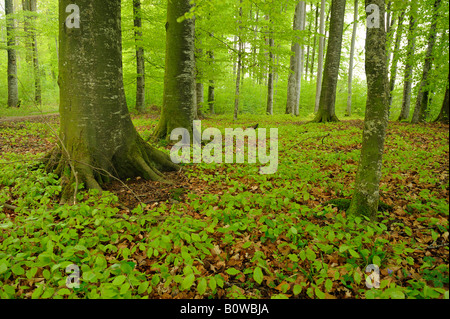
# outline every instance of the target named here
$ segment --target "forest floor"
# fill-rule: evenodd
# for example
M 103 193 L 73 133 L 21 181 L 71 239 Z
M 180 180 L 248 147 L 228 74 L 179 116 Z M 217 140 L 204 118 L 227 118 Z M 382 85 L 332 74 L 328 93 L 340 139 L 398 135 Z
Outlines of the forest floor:
M 202 120 L 202 127 L 232 128 L 249 126 L 259 123 L 259 128 L 278 128 L 279 164 L 277 174 L 259 175 L 259 164 L 186 164 L 180 172 L 166 174 L 174 183 L 170 185 L 138 179 L 108 184 L 103 195 L 80 190 L 77 205 L 60 207 L 58 200 L 60 190 L 58 177 L 44 172 L 38 162 L 56 142 L 54 134 L 58 129 L 58 118 L 53 116 L 36 121 L 0 121 L 0 298 L 307 298 L 449 298 L 449 282 L 449 146 L 449 125 L 390 123 L 387 136 L 380 196 L 386 207 L 379 212 L 377 223 L 345 216 L 346 201 L 330 202 L 335 199 L 350 199 L 359 158 L 363 120 L 350 120 L 332 124 L 307 124 L 288 116 L 243 116 L 237 123 L 221 116 Z M 134 123 L 143 138 L 149 137 L 157 123 L 156 116 L 133 116 Z M 81 287 L 67 289 L 65 267 L 72 264 L 81 268 Z M 380 285 L 371 289 L 365 267 L 375 264 L 380 277 Z M 159 147 L 169 152 L 171 146 L 160 142 Z

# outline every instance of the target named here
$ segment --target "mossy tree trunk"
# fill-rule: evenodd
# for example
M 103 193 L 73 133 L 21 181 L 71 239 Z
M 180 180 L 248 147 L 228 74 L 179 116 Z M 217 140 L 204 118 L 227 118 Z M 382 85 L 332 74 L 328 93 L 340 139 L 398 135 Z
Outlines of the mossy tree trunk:
M 171 132 L 176 128 L 184 128 L 191 132 L 194 118 L 196 95 L 195 66 L 195 24 L 194 19 L 184 19 L 181 23 L 176 20 L 190 11 L 192 5 L 189 0 L 169 0 L 167 8 L 166 39 L 166 53 L 163 104 L 161 116 L 157 127 L 154 134 L 157 139 L 164 139 L 170 136 Z
M 330 31 L 324 69 L 322 85 L 320 93 L 319 110 L 313 122 L 334 122 L 339 121 L 335 114 L 335 105 L 337 81 L 338 80 L 341 52 L 344 21 L 346 0 L 333 0 L 331 7 Z
M 18 83 L 17 72 L 17 62 L 16 51 L 15 44 L 16 46 L 15 33 L 15 24 L 14 19 L 12 16 L 14 13 L 14 7 L 13 0 L 5 0 L 6 29 L 7 37 L 7 58 L 8 62 L 7 69 L 8 91 L 8 107 L 18 107 L 19 105 Z
M 143 113 L 145 110 L 145 61 L 143 43 L 142 25 L 142 21 L 141 14 L 142 16 L 141 1 L 139 0 L 133 0 L 133 9 L 134 21 L 135 33 L 136 67 L 137 78 L 136 91 L 136 109 L 139 113 Z
M 434 122 L 438 122 L 446 124 L 449 124 L 449 82 L 447 82 L 447 85 L 444 99 L 440 113 Z
M 353 74 L 354 60 L 354 56 L 357 32 L 358 20 L 358 0 L 354 0 L 354 10 L 353 27 L 351 45 L 349 62 L 348 81 L 348 87 L 347 106 L 345 116 L 351 116 L 352 112 L 352 86 Z
M 375 4 L 379 9 L 379 27 L 371 27 L 367 28 L 366 42 L 365 46 L 366 50 L 366 60 L 365 65 L 368 91 L 361 154 L 359 165 L 356 178 L 352 200 L 348 211 L 348 215 L 363 215 L 375 220 L 379 203 L 379 186 L 381 178 L 382 158 L 389 114 L 389 97 L 386 46 L 386 33 L 383 26 L 384 26 L 385 5 L 384 0 L 365 0 L 366 7 Z
M 433 58 L 433 50 L 436 40 L 437 29 L 437 25 L 439 14 L 439 7 L 442 0 L 435 0 L 434 5 L 434 10 L 432 18 L 432 23 L 430 28 L 430 32 L 428 38 L 428 43 L 421 81 L 415 107 L 413 114 L 412 120 L 411 122 L 415 124 L 426 121 L 428 114 L 428 110 L 430 90 L 429 83 L 430 85 L 429 74 L 432 68 Z
M 295 95 L 301 91 L 297 90 L 299 74 L 300 70 L 300 58 L 301 60 L 300 51 L 300 40 L 297 35 L 292 42 L 291 48 L 290 67 L 289 77 L 288 78 L 287 95 L 286 114 L 295 114 L 296 103 L 300 99 Z M 293 22 L 293 30 L 298 32 L 301 28 L 301 16 L 302 2 L 304 1 L 299 1 L 296 6 L 295 11 Z
M 416 22 L 415 14 L 413 6 L 413 3 L 411 3 L 410 8 L 410 16 L 408 36 L 408 40 L 405 66 L 404 77 L 403 95 L 402 102 L 402 108 L 398 120 L 399 121 L 408 120 L 410 113 L 411 95 L 413 78 L 413 59 L 415 50 L 416 42 L 415 32 Z
M 102 184 L 114 178 L 124 179 L 140 176 L 146 179 L 163 180 L 162 171 L 177 169 L 166 154 L 148 145 L 138 134 L 131 120 L 126 103 L 123 84 L 121 30 L 121 7 L 120 0 L 111 0 L 107 2 L 84 0 L 77 0 L 80 13 L 79 28 L 70 28 L 66 23 L 66 19 L 69 15 L 65 9 L 74 1 L 68 0 L 59 0 L 59 49 L 60 123 L 60 142 L 47 157 L 47 169 L 63 176 L 63 200 L 70 200 L 74 182 L 84 183 L 87 188 L 101 189 Z M 66 176 L 66 172 L 71 172 L 70 176 Z
M 326 0 L 321 0 L 320 14 L 319 35 L 318 62 L 316 82 L 316 87 L 315 106 L 314 111 L 316 114 L 319 110 L 320 97 L 321 93 L 323 73 L 323 60 L 324 56 L 325 38 L 325 10 Z

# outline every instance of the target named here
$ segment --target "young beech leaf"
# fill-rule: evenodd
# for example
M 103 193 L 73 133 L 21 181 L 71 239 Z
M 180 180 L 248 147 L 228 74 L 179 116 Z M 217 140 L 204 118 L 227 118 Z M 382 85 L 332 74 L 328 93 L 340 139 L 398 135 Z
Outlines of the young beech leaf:
M 190 289 L 193 284 L 195 280 L 195 275 L 192 273 L 191 273 L 183 279 L 183 281 L 181 285 L 182 290 L 186 290 Z
M 201 278 L 198 283 L 197 286 L 197 290 L 200 295 L 203 295 L 205 293 L 207 286 L 207 282 L 205 278 Z
M 230 275 L 236 275 L 240 273 L 240 271 L 232 267 L 230 268 L 229 268 L 225 271 Z
M 253 279 L 259 284 L 261 284 L 263 279 L 263 275 L 262 270 L 260 267 L 256 267 L 253 273 Z

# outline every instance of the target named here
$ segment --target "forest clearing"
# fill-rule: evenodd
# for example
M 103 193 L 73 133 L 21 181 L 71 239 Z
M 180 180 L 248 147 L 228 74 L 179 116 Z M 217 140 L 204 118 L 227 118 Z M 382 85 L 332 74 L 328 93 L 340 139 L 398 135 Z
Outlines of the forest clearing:
M 449 299 L 449 245 L 448 0 L 397 1 L 367 0 L 276 1 L 262 0 L 219 1 L 159 0 L 115 0 L 107 2 L 80 0 L 5 0 L 0 12 L 0 74 L 6 75 L 0 79 L 0 299 L 181 299 L 193 302 L 175 310 L 180 314 L 212 315 L 214 311 L 193 300 L 344 299 Z M 259 308 L 226 308 L 231 312 L 272 315 L 270 304 L 259 304 Z

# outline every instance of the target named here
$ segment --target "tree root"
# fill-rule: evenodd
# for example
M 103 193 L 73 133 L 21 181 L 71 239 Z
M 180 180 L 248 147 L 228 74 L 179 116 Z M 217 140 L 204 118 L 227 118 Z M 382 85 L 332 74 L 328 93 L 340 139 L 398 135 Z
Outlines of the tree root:
M 154 148 L 148 144 L 139 136 L 135 144 L 128 148 L 128 152 L 118 152 L 109 160 L 106 166 L 103 158 L 100 166 L 100 161 L 95 158 L 91 155 L 87 156 L 80 154 L 71 154 L 71 158 L 64 153 L 59 145 L 53 148 L 44 159 L 47 172 L 52 172 L 61 177 L 62 192 L 61 199 L 61 204 L 68 203 L 73 204 L 77 203 L 76 194 L 80 183 L 83 183 L 86 189 L 96 189 L 102 192 L 102 185 L 110 182 L 113 180 L 125 180 L 130 178 L 141 177 L 147 180 L 157 181 L 170 184 L 170 181 L 166 180 L 162 172 L 173 171 L 179 170 L 179 166 L 171 162 L 169 156 L 163 152 Z

